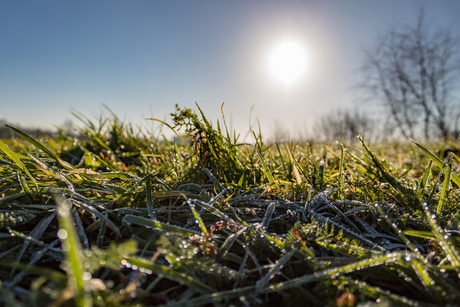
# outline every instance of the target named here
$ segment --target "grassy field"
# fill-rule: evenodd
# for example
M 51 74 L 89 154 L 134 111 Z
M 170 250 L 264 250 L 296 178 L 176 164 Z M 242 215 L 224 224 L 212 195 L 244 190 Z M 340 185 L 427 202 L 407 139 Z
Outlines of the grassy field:
M 252 306 L 256 305 L 313 306 L 346 306 L 401 305 L 420 306 L 460 304 L 460 179 L 457 172 L 459 164 L 458 143 L 419 144 L 415 143 L 369 144 L 363 139 L 353 145 L 306 143 L 268 144 L 260 132 L 252 132 L 253 141 L 249 144 L 241 143 L 227 128 L 225 120 L 213 127 L 202 112 L 177 107 L 167 128 L 177 132 L 177 142 L 154 138 L 121 121 L 112 114 L 92 121 L 77 113 L 73 114 L 80 120 L 78 135 L 64 130 L 53 139 L 35 139 L 11 126 L 19 137 L 0 141 L 0 306 L 147 306 L 157 305 L 180 306 Z

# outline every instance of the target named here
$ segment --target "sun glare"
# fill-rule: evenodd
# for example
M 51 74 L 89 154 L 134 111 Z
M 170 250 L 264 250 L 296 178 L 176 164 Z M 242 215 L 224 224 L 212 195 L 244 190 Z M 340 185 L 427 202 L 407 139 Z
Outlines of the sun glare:
M 289 85 L 301 77 L 305 70 L 307 62 L 305 51 L 303 47 L 300 43 L 293 41 L 287 41 L 277 46 L 270 55 L 269 60 L 269 69 L 272 76 L 279 81 Z

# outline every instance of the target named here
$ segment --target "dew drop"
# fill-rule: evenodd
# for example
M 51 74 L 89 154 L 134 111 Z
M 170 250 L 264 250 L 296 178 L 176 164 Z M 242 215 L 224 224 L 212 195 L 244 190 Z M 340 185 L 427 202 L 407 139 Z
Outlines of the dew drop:
M 411 261 L 411 257 L 409 256 L 410 255 L 406 256 L 405 260 L 407 261 L 405 262 L 410 262 Z
M 262 235 L 260 235 L 260 238 L 263 239 L 265 237 L 262 233 Z
M 67 239 L 68 235 L 67 231 L 66 230 L 61 228 L 61 229 L 58 230 L 57 235 L 61 240 L 63 240 Z
M 112 288 L 114 286 L 115 282 L 113 280 L 110 280 L 106 281 L 106 284 L 107 288 Z
M 82 275 L 83 280 L 88 281 L 90 281 L 92 277 L 91 273 L 87 272 L 83 273 L 83 277 Z

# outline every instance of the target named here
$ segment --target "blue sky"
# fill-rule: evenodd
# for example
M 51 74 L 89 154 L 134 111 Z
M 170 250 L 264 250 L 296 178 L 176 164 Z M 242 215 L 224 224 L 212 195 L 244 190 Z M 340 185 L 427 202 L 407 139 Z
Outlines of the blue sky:
M 103 103 L 120 117 L 137 125 L 144 125 L 146 116 L 167 120 L 175 105 L 195 108 L 196 101 L 212 120 L 220 118 L 220 107 L 224 100 L 226 117 L 238 132 L 245 134 L 249 127 L 249 122 L 258 119 L 265 135 L 272 133 L 276 122 L 291 131 L 292 135 L 304 134 L 317 117 L 334 109 L 351 106 L 355 98 L 350 88 L 363 56 L 362 49 L 371 46 L 379 32 L 383 32 L 394 23 L 414 24 L 420 1 L 413 0 L 281 1 L 161 1 L 125 0 L 35 1 L 1 0 L 0 6 L 0 119 L 23 126 L 51 128 L 73 118 L 70 112 L 72 108 L 91 118 L 101 113 Z M 305 48 L 310 65 L 304 76 L 288 88 L 270 76 L 267 67 L 268 55 L 278 44 L 287 39 L 298 40 Z M 422 1 L 426 9 L 428 23 L 436 27 L 450 27 L 454 35 L 460 35 L 460 0 Z

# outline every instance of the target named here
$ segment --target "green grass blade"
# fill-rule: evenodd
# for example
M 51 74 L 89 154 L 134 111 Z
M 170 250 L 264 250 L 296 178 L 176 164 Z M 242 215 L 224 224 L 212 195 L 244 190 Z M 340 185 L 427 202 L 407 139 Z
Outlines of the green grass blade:
M 339 165 L 340 179 L 339 177 L 340 184 L 340 188 L 342 199 L 345 199 L 344 179 L 345 176 L 344 171 L 344 149 L 343 144 L 340 144 L 341 146 L 340 167 Z
M 366 268 L 379 266 L 394 262 L 399 260 L 405 258 L 407 253 L 403 252 L 398 252 L 394 253 L 391 253 L 355 262 L 354 263 L 335 268 L 328 269 L 308 275 L 295 278 L 267 287 L 266 290 L 268 292 L 276 291 L 280 291 L 292 288 L 298 287 L 304 284 L 316 281 L 323 278 L 332 278 L 341 274 L 351 273 L 352 272 L 359 271 Z
M 199 281 L 193 276 L 185 274 L 175 270 L 173 267 L 152 263 L 145 259 L 130 257 L 125 257 L 126 261 L 131 264 L 131 266 L 135 265 L 139 268 L 143 268 L 151 271 L 156 274 L 161 275 L 167 278 L 175 281 L 187 286 L 200 293 L 209 293 L 214 291 L 214 289 L 207 285 Z
M 198 232 L 179 227 L 163 223 L 157 221 L 153 221 L 142 217 L 131 215 L 126 215 L 123 219 L 123 223 L 130 224 L 135 224 L 149 228 L 159 230 L 166 232 L 173 232 L 187 236 L 191 236 L 196 234 L 200 235 L 199 234 Z
M 412 256 L 409 260 L 414 271 L 417 275 L 428 293 L 437 300 L 439 300 L 442 295 L 439 291 L 435 286 L 435 282 L 428 273 L 428 267 L 426 263 L 418 258 Z M 406 262 L 407 262 L 409 258 L 407 257 L 405 258 Z
M 379 174 L 379 176 L 382 180 L 387 182 L 396 188 L 399 183 L 398 179 L 391 174 L 386 168 L 385 166 L 375 155 L 369 148 L 365 143 L 363 138 L 359 135 L 358 138 L 362 144 L 365 151 L 369 157 L 370 157 L 374 164 Z
M 260 160 L 259 160 L 262 165 L 263 168 L 263 172 L 265 176 L 268 180 L 270 184 L 274 184 L 275 182 L 275 180 L 272 174 L 264 160 L 264 159 L 259 150 L 258 153 Z
M 35 180 L 29 171 L 18 157 L 17 154 L 12 151 L 0 140 L 0 150 L 2 150 L 16 165 L 20 170 L 27 174 L 28 177 L 36 184 Z
M 18 171 L 18 178 L 21 185 L 21 186 L 28 197 L 31 203 L 33 203 L 34 202 L 31 191 L 26 181 L 22 175 L 22 172 L 20 171 Z
M 421 185 L 421 189 L 425 189 L 426 186 L 429 180 L 432 166 L 433 161 L 431 160 L 429 160 L 428 165 L 425 170 L 422 177 Z
M 233 222 L 233 220 L 227 215 L 215 207 L 209 204 L 199 200 L 190 200 L 192 203 L 200 206 L 216 216 L 228 222 Z M 229 209 L 235 213 L 236 217 L 237 216 L 232 207 Z
M 440 199 L 438 203 L 438 205 L 436 213 L 439 217 L 440 215 L 441 217 L 442 211 L 446 203 L 450 185 L 452 172 L 452 159 L 450 159 L 445 168 L 444 180 L 443 184 L 443 188 L 441 192 Z
M 406 235 L 412 236 L 425 239 L 429 239 L 432 240 L 437 241 L 437 239 L 435 235 L 431 232 L 426 231 L 408 230 L 406 230 L 402 232 Z M 448 241 L 449 242 L 457 247 L 459 247 L 460 249 L 460 239 L 459 237 L 455 237 L 449 236 Z
M 66 268 L 69 280 L 69 285 L 75 290 L 75 295 L 76 305 L 81 307 L 92 306 L 91 298 L 87 289 L 88 272 L 85 272 L 83 261 L 81 245 L 76 231 L 70 210 L 70 205 L 68 201 L 62 197 L 56 197 L 58 208 L 57 212 L 60 228 L 58 235 L 61 240 L 67 263 Z
M 75 169 L 75 167 L 61 159 L 54 153 L 46 147 L 36 140 L 27 134 L 18 129 L 8 125 L 6 125 L 7 127 L 15 132 L 28 142 L 44 152 L 49 156 L 58 162 L 60 165 L 69 170 Z
M 402 296 L 395 294 L 391 292 L 378 287 L 374 285 L 370 285 L 363 281 L 356 280 L 352 280 L 352 283 L 358 287 L 365 294 L 380 300 L 383 301 L 382 298 L 388 299 L 390 302 L 394 303 L 394 306 L 422 306 L 419 302 L 414 301 Z M 390 306 L 392 304 L 387 304 Z
M 419 147 L 438 167 L 442 169 L 444 165 L 444 163 L 437 157 L 427 149 L 421 145 L 413 141 L 413 143 Z M 460 177 L 454 172 L 453 171 L 451 175 L 452 177 L 452 181 L 458 186 L 456 187 L 460 187 Z
M 435 236 L 438 241 L 440 246 L 446 254 L 447 258 L 456 269 L 460 277 L 460 256 L 452 245 L 447 241 L 449 237 L 442 231 L 436 222 L 436 215 L 431 214 L 427 204 L 425 203 L 423 207 L 425 212 L 426 218 Z
M 194 216 L 196 221 L 199 225 L 201 230 L 203 233 L 203 234 L 207 234 L 208 232 L 205 225 L 202 220 L 201 217 L 197 211 L 196 212 L 195 206 L 192 202 L 188 201 L 189 206 Z

